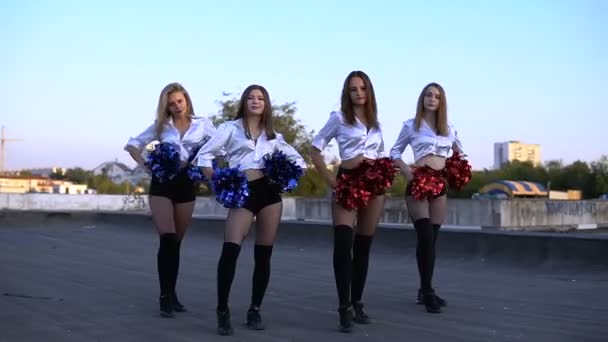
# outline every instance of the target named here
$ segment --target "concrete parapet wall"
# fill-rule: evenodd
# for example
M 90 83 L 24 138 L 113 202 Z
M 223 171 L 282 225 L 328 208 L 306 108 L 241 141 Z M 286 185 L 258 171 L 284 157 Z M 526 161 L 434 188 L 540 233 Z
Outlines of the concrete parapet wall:
M 498 201 L 473 200 L 452 199 L 448 201 L 448 210 L 445 223 L 448 225 L 461 226 L 490 227 L 496 227 L 500 222 L 500 217 L 498 214 L 500 207 Z M 331 218 L 330 199 L 326 198 L 295 198 L 296 206 L 296 217 L 299 221 L 313 218 L 324 221 L 329 221 Z M 385 209 L 380 221 L 381 223 L 392 224 L 411 224 L 411 223 L 404 200 L 399 198 L 388 198 L 385 203 Z
M 533 199 L 495 200 L 449 199 L 445 225 L 453 226 L 491 228 L 510 230 L 567 230 L 585 228 L 608 227 L 608 201 L 572 201 Z M 0 210 L 84 211 L 119 212 L 149 212 L 148 196 L 120 195 L 76 195 L 54 194 L 18 194 L 0 193 Z M 283 204 L 283 220 L 330 222 L 331 218 L 330 198 L 303 198 L 285 197 Z M 400 198 L 387 198 L 385 205 L 385 209 L 380 221 L 384 224 L 399 225 L 410 225 L 411 223 L 404 200 Z M 219 205 L 213 197 L 198 197 L 195 206 L 194 215 L 198 217 L 226 217 L 227 210 Z
M 608 227 L 608 201 L 595 201 L 589 200 L 585 201 L 543 200 L 515 200 L 507 201 L 503 200 L 500 204 L 500 221 L 494 226 L 506 229 L 517 229 L 534 228 L 553 227 L 563 230 L 585 227 L 589 228 L 604 227 Z

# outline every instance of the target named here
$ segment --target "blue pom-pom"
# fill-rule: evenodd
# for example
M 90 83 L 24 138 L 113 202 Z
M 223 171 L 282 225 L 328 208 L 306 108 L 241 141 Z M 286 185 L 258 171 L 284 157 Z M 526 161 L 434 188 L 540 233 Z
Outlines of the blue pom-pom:
M 279 188 L 279 192 L 291 192 L 297 187 L 299 179 L 303 174 L 302 168 L 291 158 L 283 152 L 279 150 L 271 154 L 264 155 L 264 173 L 271 184 Z
M 205 177 L 200 168 L 193 165 L 189 165 L 186 171 L 187 175 L 191 182 L 195 184 L 199 184 L 203 182 L 205 179 Z
M 216 199 L 224 208 L 239 208 L 243 207 L 249 195 L 248 180 L 244 172 L 237 167 L 233 168 L 216 168 L 212 180 L 212 187 L 213 191 L 216 195 Z
M 151 170 L 153 176 L 157 178 L 161 182 L 168 181 L 174 178 L 179 173 L 180 165 L 180 158 L 179 149 L 175 144 L 163 142 L 155 146 L 155 149 L 148 154 L 146 160 L 146 164 Z

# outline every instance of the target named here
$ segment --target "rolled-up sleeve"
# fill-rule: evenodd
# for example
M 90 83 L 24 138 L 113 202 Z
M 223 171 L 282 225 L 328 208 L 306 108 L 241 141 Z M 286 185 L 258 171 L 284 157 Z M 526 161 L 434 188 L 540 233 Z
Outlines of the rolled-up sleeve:
M 136 137 L 131 137 L 126 144 L 125 149 L 126 150 L 128 146 L 132 146 L 137 148 L 141 150 L 148 144 L 154 140 L 155 132 L 155 126 L 154 123 Z
M 411 140 L 411 128 L 407 121 L 403 125 L 398 137 L 395 143 L 391 149 L 389 155 L 392 160 L 401 159 L 406 147 L 410 144 Z
M 210 138 L 199 150 L 195 158 L 197 161 L 197 165 L 203 167 L 212 167 L 213 160 L 218 156 L 223 156 L 225 153 L 225 146 L 231 137 L 233 130 L 232 126 L 222 122 L 213 133 Z
M 340 121 L 339 112 L 332 112 L 328 120 L 318 133 L 314 136 L 312 141 L 312 145 L 320 151 L 324 150 L 331 140 L 336 137 L 341 123 Z

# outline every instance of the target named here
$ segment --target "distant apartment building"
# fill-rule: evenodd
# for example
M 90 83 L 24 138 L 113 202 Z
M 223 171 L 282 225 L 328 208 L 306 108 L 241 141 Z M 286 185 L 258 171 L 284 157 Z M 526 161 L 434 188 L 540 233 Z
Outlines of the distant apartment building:
M 500 169 L 505 164 L 516 160 L 522 162 L 528 161 L 537 166 L 541 164 L 541 149 L 539 144 L 528 144 L 517 141 L 509 141 L 507 142 L 498 142 L 494 144 L 494 169 Z
M 69 181 L 55 180 L 40 176 L 0 176 L 0 193 L 44 193 L 67 194 L 88 194 L 95 193 L 94 189 L 89 189 L 86 184 L 75 184 Z

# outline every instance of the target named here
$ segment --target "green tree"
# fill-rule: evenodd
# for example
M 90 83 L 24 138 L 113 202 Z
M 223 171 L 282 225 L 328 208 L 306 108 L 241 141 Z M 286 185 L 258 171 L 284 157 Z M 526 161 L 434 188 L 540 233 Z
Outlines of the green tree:
M 61 173 L 54 172 L 49 175 L 50 180 L 51 179 L 56 180 L 65 180 L 65 175 Z
M 509 180 L 518 180 L 536 182 L 542 183 L 546 183 L 547 179 L 547 173 L 545 169 L 541 166 L 535 167 L 531 162 L 527 162 L 513 161 L 503 166 L 497 173 L 500 179 Z
M 133 185 L 125 182 L 118 184 L 114 183 L 110 178 L 104 175 L 98 175 L 90 178 L 87 183 L 90 188 L 96 189 L 99 194 L 127 194 L 133 189 Z
M 592 196 L 594 192 L 592 188 L 592 179 L 591 170 L 586 162 L 580 161 L 575 161 L 575 162 L 565 167 L 562 172 L 563 177 L 565 181 L 565 189 L 574 189 L 583 191 L 583 196 L 587 198 Z
M 93 175 L 92 171 L 88 171 L 78 167 L 75 168 L 67 169 L 65 173 L 64 178 L 67 182 L 68 181 L 78 184 L 87 184 L 89 180 L 93 177 Z
M 314 197 L 318 197 L 325 196 L 329 190 L 328 186 L 321 176 L 317 170 L 313 168 L 309 168 L 299 182 L 298 187 L 294 190 L 293 195 L 298 196 Z
M 404 196 L 407 184 L 407 180 L 406 180 L 405 176 L 400 173 L 397 173 L 394 179 L 391 187 L 388 192 L 391 196 L 397 197 L 401 197 Z
M 548 186 L 551 190 L 558 189 L 564 189 L 566 185 L 565 180 L 563 176 L 563 170 L 564 166 L 562 160 L 552 160 L 547 162 L 546 162 L 544 167 L 547 173 L 547 180 Z
M 603 194 L 608 193 L 608 156 L 603 155 L 599 161 L 592 162 L 590 166 L 591 168 L 591 186 L 592 190 L 591 197 L 598 197 Z
M 494 171 L 485 169 L 480 171 L 472 171 L 472 177 L 470 182 L 466 185 L 462 191 L 458 191 L 453 189 L 449 189 L 448 194 L 449 197 L 464 198 L 470 198 L 474 194 L 478 192 L 481 188 L 487 184 L 500 179 L 498 174 Z

